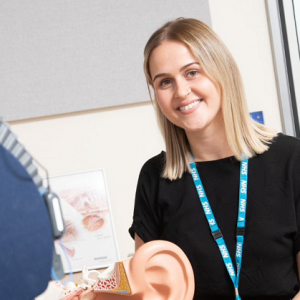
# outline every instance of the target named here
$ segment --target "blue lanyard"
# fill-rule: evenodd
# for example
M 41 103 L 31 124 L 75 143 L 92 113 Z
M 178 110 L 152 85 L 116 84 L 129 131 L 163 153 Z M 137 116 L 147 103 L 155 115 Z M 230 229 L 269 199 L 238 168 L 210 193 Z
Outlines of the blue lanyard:
M 223 260 L 234 286 L 235 290 L 236 300 L 241 300 L 238 289 L 239 285 L 239 280 L 242 261 L 242 254 L 243 248 L 246 217 L 247 192 L 248 178 L 248 159 L 246 158 L 241 162 L 240 173 L 239 201 L 238 217 L 237 224 L 236 236 L 237 240 L 236 251 L 236 259 L 237 273 L 236 273 L 226 245 L 225 241 L 214 216 L 207 197 L 202 184 L 193 156 L 192 157 L 192 162 L 190 162 L 190 166 L 192 171 L 192 176 L 197 192 L 205 214 L 207 220 L 211 230 L 212 235 L 218 246 L 222 256 Z

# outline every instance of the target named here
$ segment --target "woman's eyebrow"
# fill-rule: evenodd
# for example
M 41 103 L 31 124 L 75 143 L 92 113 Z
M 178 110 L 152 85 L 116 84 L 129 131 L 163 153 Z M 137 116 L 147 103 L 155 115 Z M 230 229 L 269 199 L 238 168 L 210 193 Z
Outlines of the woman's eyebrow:
M 167 76 L 169 74 L 167 73 L 159 73 L 161 74 L 157 74 L 154 78 L 152 82 L 154 82 L 156 78 L 161 77 Z
M 180 71 L 184 71 L 183 70 L 191 65 L 196 64 L 201 65 L 197 62 L 192 62 L 180 68 Z M 156 78 L 161 77 L 163 77 L 169 75 L 168 73 L 159 73 L 161 74 L 157 74 L 154 78 L 152 82 L 154 82 Z
M 191 65 L 196 64 L 200 65 L 200 63 L 198 62 L 193 62 L 191 63 L 190 63 L 180 68 L 180 71 L 184 71 L 183 70 Z

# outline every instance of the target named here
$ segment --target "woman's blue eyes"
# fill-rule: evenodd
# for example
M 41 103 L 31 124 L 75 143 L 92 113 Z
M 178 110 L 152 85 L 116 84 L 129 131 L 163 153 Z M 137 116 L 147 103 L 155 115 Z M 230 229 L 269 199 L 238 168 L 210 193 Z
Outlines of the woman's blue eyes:
M 172 79 L 170 79 L 166 78 L 168 79 L 164 79 L 160 82 L 159 86 L 161 87 L 165 87 L 172 83 Z M 191 70 L 186 73 L 186 77 L 189 78 L 196 76 L 199 72 L 198 70 Z

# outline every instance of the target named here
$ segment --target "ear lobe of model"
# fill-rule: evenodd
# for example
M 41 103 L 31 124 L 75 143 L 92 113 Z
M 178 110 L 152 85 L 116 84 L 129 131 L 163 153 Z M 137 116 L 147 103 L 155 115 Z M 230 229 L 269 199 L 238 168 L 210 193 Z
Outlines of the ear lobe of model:
M 152 241 L 139 248 L 129 263 L 129 280 L 134 295 L 138 290 L 143 295 L 141 299 L 180 300 L 189 300 L 193 299 L 194 291 L 194 277 L 192 268 L 190 263 L 186 256 L 179 247 L 172 243 L 164 241 Z

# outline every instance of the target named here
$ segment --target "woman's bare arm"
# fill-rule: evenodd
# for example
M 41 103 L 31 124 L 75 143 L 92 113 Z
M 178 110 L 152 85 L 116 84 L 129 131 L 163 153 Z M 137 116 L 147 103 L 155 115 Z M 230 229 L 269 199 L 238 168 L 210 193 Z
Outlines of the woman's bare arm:
M 135 251 L 137 251 L 139 247 L 141 247 L 144 243 L 144 242 L 135 232 Z

